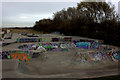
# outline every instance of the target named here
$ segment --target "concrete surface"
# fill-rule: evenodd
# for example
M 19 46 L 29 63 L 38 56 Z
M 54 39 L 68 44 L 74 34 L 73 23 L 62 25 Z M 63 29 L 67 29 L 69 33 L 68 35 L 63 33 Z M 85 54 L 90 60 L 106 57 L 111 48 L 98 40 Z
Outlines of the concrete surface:
M 116 62 L 111 61 L 108 59 L 101 61 L 103 62 L 95 63 L 84 63 L 82 64 L 76 63 L 73 61 L 75 57 L 73 56 L 77 53 L 76 52 L 98 51 L 97 50 L 87 49 L 89 50 L 79 49 L 69 49 L 68 53 L 67 51 L 62 52 L 60 51 L 54 52 L 56 51 L 48 51 L 45 53 L 44 53 L 47 58 L 42 57 L 40 56 L 37 58 L 30 59 L 30 61 L 28 62 L 24 62 L 21 64 L 20 65 L 18 60 L 2 60 L 2 77 L 5 78 L 86 78 L 99 77 L 104 76 L 117 75 L 119 74 L 118 63 Z M 1 47 L 2 51 L 17 50 L 18 50 L 18 46 L 24 44 L 32 44 L 30 43 L 16 43 L 7 46 Z M 5 40 L 4 42 L 14 42 L 19 37 L 24 37 L 26 36 L 22 36 L 16 33 L 14 33 L 12 39 Z M 60 35 L 47 34 L 41 34 L 38 36 L 43 37 L 64 37 Z M 79 39 L 79 38 L 83 39 L 85 38 L 78 37 L 74 37 L 74 39 Z M 116 48 L 116 50 L 119 50 L 119 48 Z M 1 72 L 1 68 L 0 70 Z

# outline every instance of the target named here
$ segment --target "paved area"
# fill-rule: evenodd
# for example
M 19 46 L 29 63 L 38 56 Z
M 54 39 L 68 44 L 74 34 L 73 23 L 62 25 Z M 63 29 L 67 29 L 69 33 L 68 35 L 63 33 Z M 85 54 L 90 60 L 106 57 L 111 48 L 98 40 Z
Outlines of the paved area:
M 113 62 L 108 59 L 102 61 L 97 63 L 84 63 L 82 64 L 74 62 L 76 52 L 82 52 L 93 51 L 97 51 L 99 50 L 89 49 L 88 50 L 82 49 L 70 49 L 67 51 L 48 51 L 44 53 L 45 55 L 44 57 L 38 56 L 40 57 L 30 59 L 30 61 L 28 62 L 24 62 L 21 64 L 17 64 L 20 62 L 17 60 L 12 59 L 10 60 L 5 60 L 1 61 L 4 63 L 2 64 L 3 70 L 2 68 L 3 72 L 2 77 L 7 78 L 86 78 L 97 77 L 104 76 L 115 75 L 119 74 L 118 65 L 118 63 L 117 62 Z M 28 44 L 33 44 L 31 43 L 15 43 L 10 45 L 2 47 L 2 51 L 17 50 L 19 45 Z M 6 42 L 12 42 L 16 41 L 17 38 L 22 37 L 26 37 L 21 35 L 14 33 L 12 37 L 12 39 L 8 39 L 4 40 L 4 44 Z M 61 35 L 49 34 L 40 34 L 39 37 L 65 37 Z M 72 38 L 75 39 L 79 39 L 79 38 L 83 39 L 87 39 L 88 38 L 74 37 Z M 116 48 L 116 50 L 119 50 L 119 48 Z

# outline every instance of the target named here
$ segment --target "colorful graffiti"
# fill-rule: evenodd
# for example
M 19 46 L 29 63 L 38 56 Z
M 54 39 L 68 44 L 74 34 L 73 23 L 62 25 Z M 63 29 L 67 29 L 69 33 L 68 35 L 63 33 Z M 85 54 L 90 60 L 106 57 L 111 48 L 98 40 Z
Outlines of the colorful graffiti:
M 99 44 L 95 42 L 94 42 L 92 43 L 91 44 L 91 48 L 95 49 L 99 49 Z
M 120 52 L 118 50 L 117 52 L 111 51 L 109 54 L 109 55 L 112 59 L 112 60 L 116 62 L 120 60 Z
M 24 45 L 21 45 L 17 48 L 24 50 L 38 50 L 43 51 L 57 49 L 58 48 L 58 44 L 52 43 L 39 43 L 37 44 Z
M 32 49 L 32 46 L 30 45 L 21 45 L 17 48 L 24 50 L 28 50 Z
M 62 43 L 43 43 L 31 44 L 25 45 L 21 45 L 17 48 L 24 50 L 34 50 L 45 49 L 43 50 L 47 49 L 45 50 L 51 50 L 59 48 L 59 47 L 63 49 L 64 48 L 80 48 L 89 49 L 90 48 L 95 49 L 99 49 L 100 45 L 98 43 L 92 42 L 94 43 L 88 42 L 78 42 L 75 44 L 72 42 L 66 42 Z
M 90 48 L 90 44 L 92 43 L 88 42 L 78 42 L 77 44 L 76 42 L 76 47 L 81 48 L 87 49 Z
M 88 63 L 93 62 L 97 62 L 104 61 L 104 59 L 109 58 L 107 54 L 106 56 L 105 53 L 101 52 L 96 52 L 92 51 L 90 52 L 77 52 L 75 56 L 75 62 L 83 63 L 90 62 Z
M 77 52 L 77 54 L 75 56 L 75 62 L 84 63 L 87 61 L 87 54 L 85 53 Z
M 66 37 L 64 38 L 18 38 L 17 41 L 18 43 L 31 42 L 54 42 L 63 41 L 68 42 L 72 42 L 72 38 L 70 37 Z
M 31 52 L 29 51 L 6 51 L 1 53 L 2 55 L 2 59 L 19 59 L 19 61 L 29 61 L 30 60 L 30 56 Z
M 89 58 L 87 59 L 94 61 L 99 61 L 103 59 L 103 55 L 102 54 L 104 53 L 100 52 L 95 52 L 97 53 L 93 52 L 88 52 L 88 56 Z
M 30 56 L 29 55 L 24 53 L 22 54 L 15 53 L 11 53 L 8 57 L 8 59 L 19 59 L 21 61 L 25 61 L 25 62 L 30 60 Z
M 62 43 L 61 45 L 60 43 L 60 48 L 75 48 L 77 46 L 73 43 Z
M 8 52 L 1 52 L 2 56 L 2 59 L 8 59 L 8 55 L 10 55 L 10 53 Z
M 27 42 L 38 42 L 38 39 L 36 38 L 18 38 L 17 41 L 17 43 L 21 43 L 24 42 L 22 43 Z
M 103 61 L 107 59 L 112 61 L 117 62 L 120 60 L 120 51 L 116 51 L 116 52 L 113 51 L 109 53 L 109 51 L 107 55 L 106 53 L 99 51 L 101 52 L 97 51 L 99 52 L 90 51 L 88 52 L 77 52 L 75 56 L 74 61 L 79 63 L 83 63 L 90 62 L 88 63 L 93 62 L 99 62 Z
M 39 42 L 52 42 L 52 38 L 41 38 L 40 37 Z

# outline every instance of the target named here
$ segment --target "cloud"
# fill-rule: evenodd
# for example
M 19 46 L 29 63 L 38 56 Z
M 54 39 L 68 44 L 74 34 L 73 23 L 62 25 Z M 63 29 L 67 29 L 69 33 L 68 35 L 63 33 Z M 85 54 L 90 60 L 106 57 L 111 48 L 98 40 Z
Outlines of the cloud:
M 35 22 L 41 19 L 46 18 L 52 18 L 53 14 L 54 13 L 63 9 L 64 8 L 76 6 L 77 4 L 76 2 L 72 3 L 74 2 L 3 2 L 2 6 L 2 10 L 3 16 L 2 14 L 3 19 L 2 20 L 3 26 L 10 26 L 12 25 L 13 27 L 13 24 L 17 26 L 19 26 L 16 24 L 20 23 L 18 24 L 24 24 L 26 25 L 28 23 L 32 24 L 30 25 L 33 26 Z
M 52 18 L 53 14 L 54 13 L 63 9 L 64 8 L 72 7 L 76 7 L 77 6 L 77 2 L 81 1 L 79 0 L 68 0 L 70 1 L 66 0 L 68 1 L 63 0 L 65 1 L 61 0 L 61 1 L 59 0 L 55 1 L 57 0 L 52 0 L 48 2 L 49 1 L 45 0 L 43 1 L 45 2 L 40 2 L 40 0 L 38 0 L 38 2 L 35 2 L 37 0 L 34 0 L 34 2 L 29 1 L 30 2 L 25 2 L 28 0 L 24 0 L 22 3 L 22 0 L 3 0 L 2 3 L 2 22 L 3 26 L 2 24 L 3 27 L 7 26 L 9 27 L 10 25 L 10 27 L 14 25 L 15 26 L 28 26 L 26 25 L 31 26 L 33 26 L 35 22 L 41 19 L 46 18 Z M 117 3 L 113 3 L 116 5 L 117 5 Z M 116 10 L 118 10 L 117 8 L 119 7 L 116 7 Z M 115 0 L 113 1 L 111 2 L 114 2 Z M 119 0 L 116 0 L 117 2 Z M 9 2 L 12 1 L 14 2 Z M 41 0 L 42 1 L 44 0 Z M 17 2 L 18 1 L 20 2 Z

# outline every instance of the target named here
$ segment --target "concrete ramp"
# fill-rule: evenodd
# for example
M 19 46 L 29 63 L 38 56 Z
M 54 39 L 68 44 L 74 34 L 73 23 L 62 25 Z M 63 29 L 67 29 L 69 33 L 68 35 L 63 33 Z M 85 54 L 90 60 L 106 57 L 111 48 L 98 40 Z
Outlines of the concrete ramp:
M 10 59 L 6 60 L 2 60 L 2 78 L 24 78 L 25 75 L 19 72 L 18 66 L 19 64 L 19 60 L 15 59 Z
M 81 78 L 79 79 L 84 78 L 90 78 L 95 77 L 106 76 L 110 75 L 108 76 L 113 75 L 117 75 L 118 73 L 118 71 L 117 66 L 112 68 L 113 69 L 108 69 L 111 67 L 107 68 L 109 67 L 105 68 L 93 69 L 82 70 L 78 71 L 75 70 L 75 71 L 68 72 L 70 73 L 55 74 L 51 74 L 47 75 L 48 74 L 44 75 L 46 74 L 42 75 L 38 74 L 39 75 L 35 74 L 37 75 L 30 74 L 32 75 L 29 74 L 21 73 L 18 68 L 19 64 L 18 65 L 19 61 L 17 60 L 11 59 L 13 60 L 3 60 L 2 63 L 2 78 Z M 25 67 L 24 64 L 23 67 Z M 33 68 L 35 68 L 34 66 Z M 24 68 L 23 70 L 25 70 Z M 37 70 L 39 70 L 38 68 Z
M 10 59 L 12 60 L 7 59 L 9 60 L 2 60 L 2 68 L 3 72 L 6 70 L 17 70 L 18 68 L 18 66 L 19 60 L 15 59 Z

